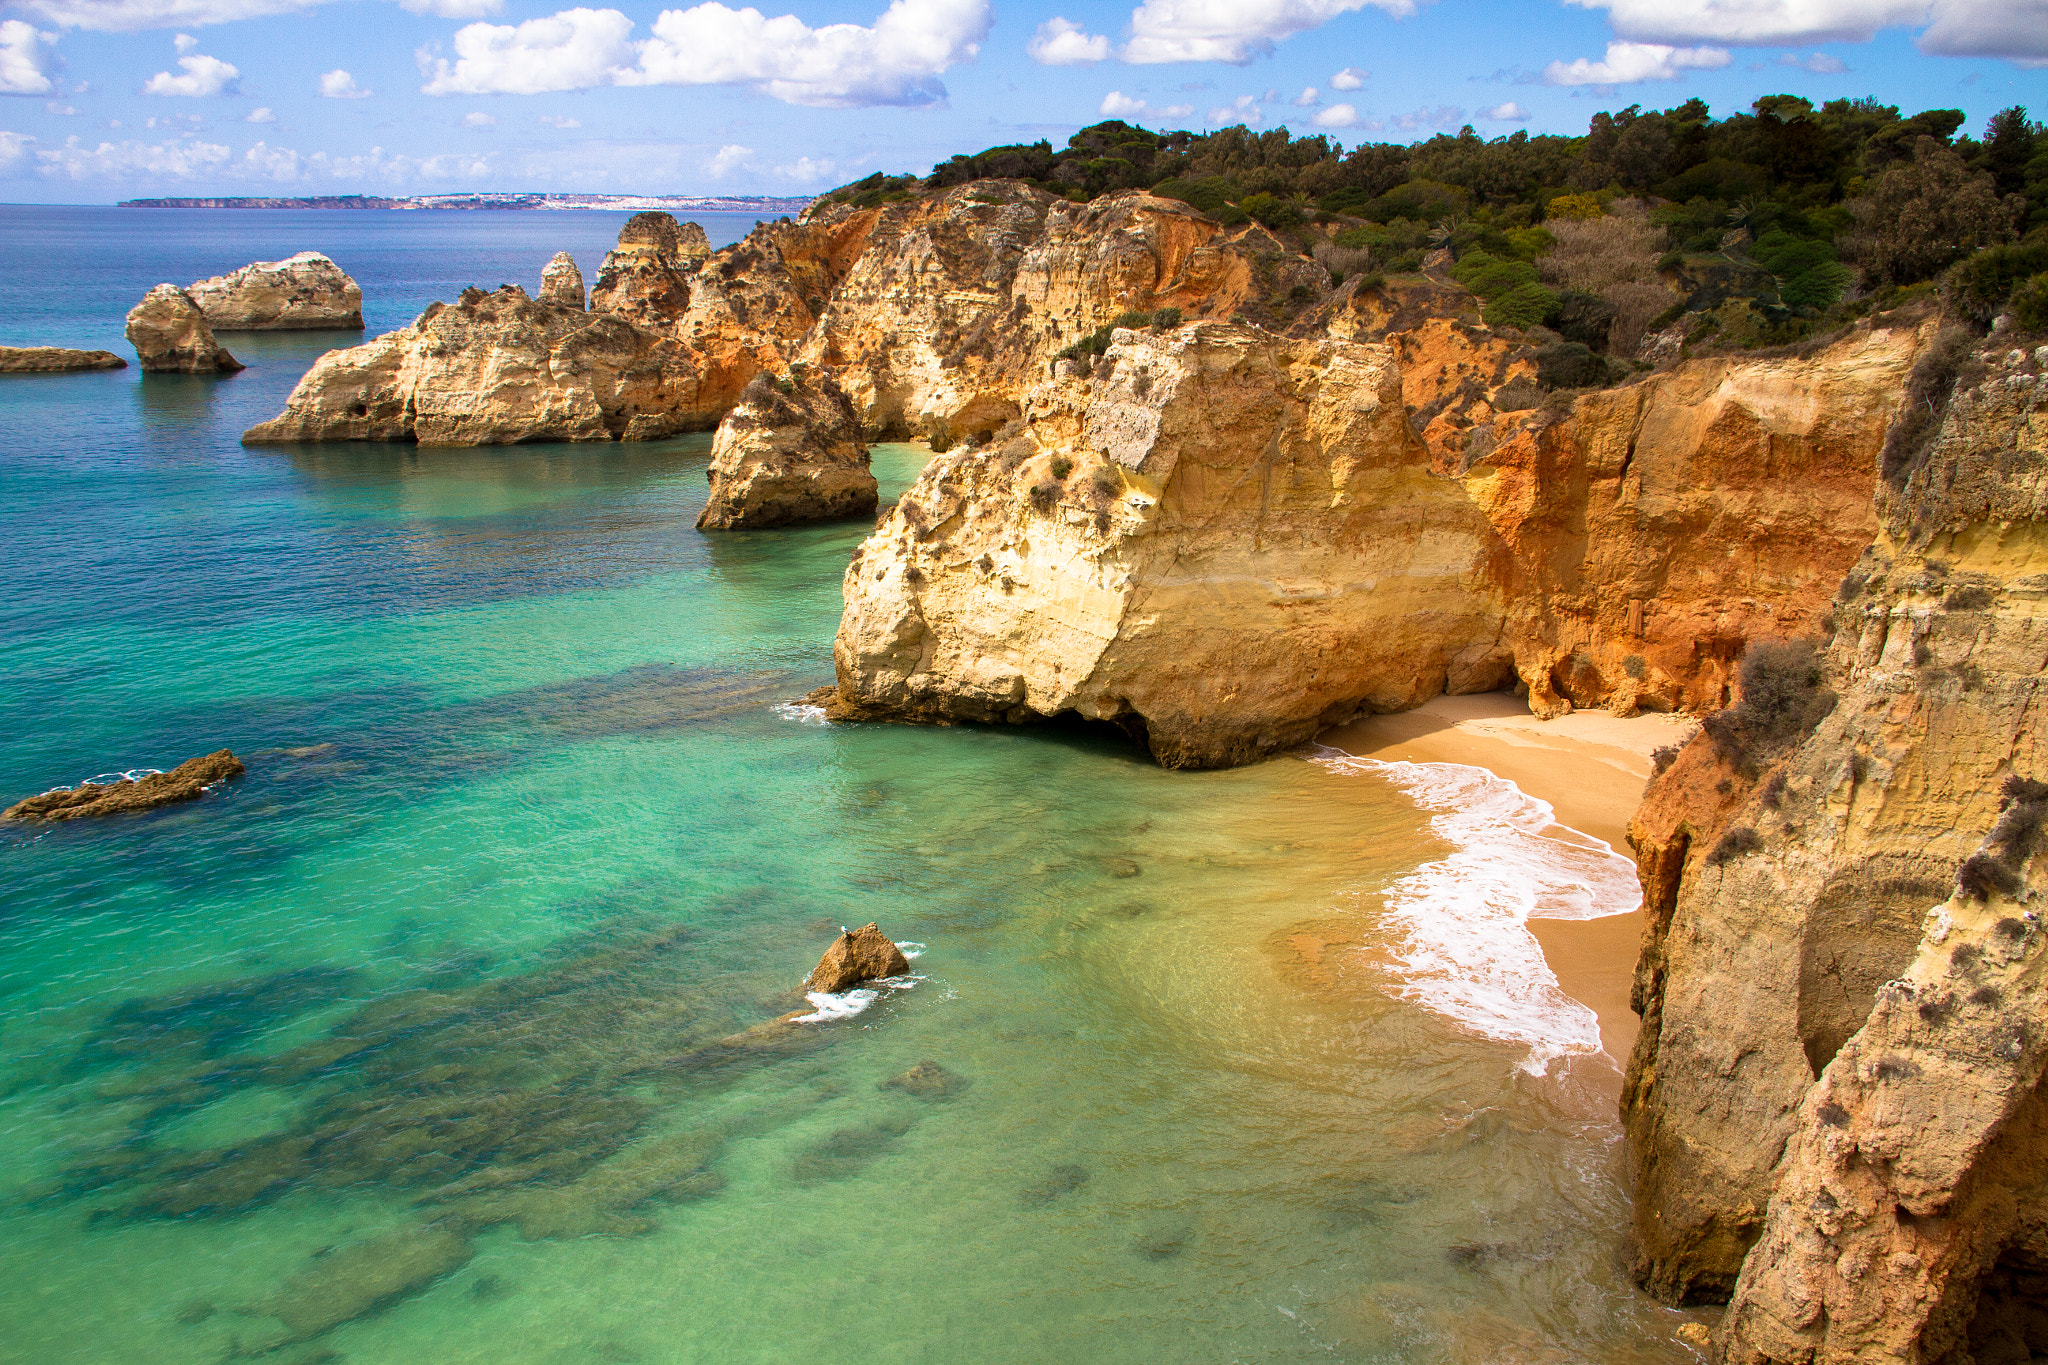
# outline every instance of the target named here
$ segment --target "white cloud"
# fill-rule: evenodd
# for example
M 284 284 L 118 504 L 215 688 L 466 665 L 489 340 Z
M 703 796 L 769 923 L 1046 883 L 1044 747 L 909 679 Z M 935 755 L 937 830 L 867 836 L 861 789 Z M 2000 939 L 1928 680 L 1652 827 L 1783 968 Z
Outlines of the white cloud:
M 56 116 L 75 116 L 78 112 L 74 106 L 56 101 L 46 101 L 44 105 L 44 113 Z
M 1389 121 L 1392 127 L 1403 132 L 1417 132 L 1434 130 L 1447 131 L 1460 127 L 1465 122 L 1465 111 L 1457 106 L 1442 105 L 1434 109 L 1420 108 L 1411 113 L 1395 116 Z M 1381 131 L 1389 124 L 1374 121 L 1363 125 L 1374 131 Z
M 1510 100 L 1491 108 L 1480 111 L 1480 117 L 1486 120 L 1504 122 L 1527 122 L 1530 116 L 1517 102 Z
M 841 23 L 810 29 L 792 14 L 769 20 L 752 8 L 733 10 L 713 1 L 684 11 L 662 11 L 652 25 L 653 36 L 641 47 L 640 71 L 621 84 L 732 84 L 749 86 L 786 103 L 823 107 L 933 104 L 947 97 L 938 75 L 954 64 L 974 58 L 993 21 L 988 0 L 894 0 L 871 28 Z
M 1113 90 L 1104 97 L 1098 109 L 1099 114 L 1106 117 L 1125 118 L 1141 115 L 1149 108 L 1145 100 L 1125 96 L 1122 92 Z
M 1248 94 L 1238 97 L 1229 104 L 1210 109 L 1207 121 L 1214 126 L 1241 123 L 1251 127 L 1257 127 L 1263 124 L 1265 116 L 1256 99 Z
M 1358 121 L 1357 111 L 1353 105 L 1346 103 L 1332 105 L 1320 111 L 1314 118 L 1315 126 L 1325 128 L 1347 128 L 1355 125 Z
M 543 125 L 561 129 L 576 129 L 582 127 L 581 121 L 571 117 L 548 115 L 542 115 L 536 120 Z
M 261 124 L 274 123 L 278 120 L 273 110 L 265 105 L 253 109 L 242 121 L 253 124 Z
M 177 76 L 161 71 L 149 79 L 141 88 L 140 94 L 156 96 L 205 97 L 238 93 L 236 87 L 240 74 L 235 66 L 212 56 L 199 54 L 179 58 L 177 63 L 185 74 Z
M 427 14 L 450 19 L 481 19 L 499 14 L 503 8 L 503 0 L 399 0 L 401 7 L 414 14 Z
M 180 179 L 218 168 L 229 160 L 231 150 L 224 145 L 185 140 L 151 144 L 130 140 L 117 143 L 103 141 L 94 146 L 87 145 L 80 137 L 68 137 L 62 147 L 34 152 L 39 174 L 76 180 L 145 178 L 156 179 Z
M 1313 107 L 1320 101 L 1320 91 L 1315 87 L 1305 87 L 1291 102 L 1296 106 L 1306 108 Z
M 1834 41 L 1869 41 L 1881 28 L 1925 22 L 1931 0 L 1565 0 L 1570 5 L 1607 10 L 1614 31 L 1624 39 L 1675 44 L 1696 41 L 1742 45 L 1770 45 Z M 2010 7 L 2012 0 L 1950 0 L 1966 7 Z
M 455 63 L 442 59 L 432 62 L 431 78 L 422 90 L 430 95 L 507 93 L 530 94 L 583 89 L 622 82 L 636 56 L 627 38 L 633 22 L 618 10 L 578 8 L 512 25 L 471 24 L 459 30 L 454 37 Z
M 21 20 L 0 21 L 0 94 L 33 96 L 54 93 L 54 87 L 45 69 L 43 46 L 54 41 L 54 35 L 40 33 L 30 24 Z
M 1933 24 L 1916 40 L 1920 50 L 1934 55 L 2008 58 L 2024 67 L 2048 66 L 2048 0 L 1937 0 L 1932 11 Z
M 1034 37 L 1027 45 L 1027 53 L 1035 61 L 1044 65 L 1078 65 L 1096 63 L 1107 59 L 1110 54 L 1110 40 L 1105 36 L 1087 34 L 1083 25 L 1057 16 L 1039 26 Z
M 374 92 L 357 87 L 352 75 L 344 69 L 336 69 L 324 73 L 319 77 L 318 86 L 320 96 L 337 99 L 357 99 L 370 97 Z
M 1131 38 L 1120 55 L 1131 63 L 1216 61 L 1242 65 L 1271 52 L 1276 41 L 1322 25 L 1340 15 L 1372 5 L 1398 18 L 1415 12 L 1415 0 L 1147 0 L 1131 13 Z
M 0 131 L 0 170 L 12 169 L 24 161 L 29 145 L 37 140 L 33 136 L 7 131 Z
M 179 33 L 174 36 L 174 46 L 176 51 L 181 54 L 191 53 L 200 45 L 200 40 L 189 34 Z
M 1542 76 L 1547 84 L 1565 86 L 1618 85 L 1650 80 L 1677 80 L 1685 69 L 1717 69 L 1728 65 L 1731 58 L 1725 49 L 1708 47 L 1678 48 L 1662 44 L 1612 41 L 1607 44 L 1605 57 L 1598 61 L 1581 57 L 1568 64 L 1558 60 L 1547 65 Z
M 745 163 L 753 154 L 753 149 L 737 144 L 724 145 L 705 162 L 705 172 L 713 178 L 722 178 Z
M 15 0 L 16 7 L 37 13 L 60 27 L 105 31 L 127 31 L 165 27 L 190 28 L 302 11 L 328 0 Z M 410 12 L 457 19 L 478 19 L 499 13 L 504 0 L 398 0 Z
M 1334 89 L 1346 91 L 1360 89 L 1372 73 L 1354 67 L 1347 67 L 1330 77 L 1330 86 Z
M 1824 52 L 1815 52 L 1805 59 L 1794 53 L 1783 54 L 1778 60 L 1778 65 L 1796 67 L 1814 74 L 1840 74 L 1850 70 L 1844 61 Z
M 479 128 L 495 126 L 499 120 L 493 115 L 479 111 L 474 111 L 464 115 L 461 121 L 464 127 Z
M 795 164 L 774 167 L 774 173 L 777 177 L 800 184 L 815 184 L 835 175 L 837 170 L 836 163 L 830 159 L 814 160 L 808 157 L 799 157 Z

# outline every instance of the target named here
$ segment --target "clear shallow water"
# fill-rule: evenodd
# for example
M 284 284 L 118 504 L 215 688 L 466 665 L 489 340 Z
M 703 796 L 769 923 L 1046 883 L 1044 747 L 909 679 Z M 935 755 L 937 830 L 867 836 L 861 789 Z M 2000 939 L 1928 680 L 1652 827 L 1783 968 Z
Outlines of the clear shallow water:
M 1398 989 L 1419 870 L 1459 852 L 1389 774 L 1286 759 L 1234 773 L 1162 774 L 1120 743 L 1087 733 L 819 726 L 778 706 L 828 679 L 840 571 L 859 524 L 713 538 L 694 532 L 709 441 L 455 452 L 360 446 L 245 452 L 236 443 L 334 337 L 233 338 L 251 370 L 224 381 L 116 374 L 23 378 L 1 384 L 0 770 L 5 796 L 232 746 L 250 775 L 192 807 L 0 839 L 0 1361 L 215 1361 L 241 1351 L 280 1361 L 780 1361 L 860 1352 L 891 1360 L 1675 1361 L 1675 1322 L 1627 1284 L 1611 1070 L 1593 1058 L 1526 1075 L 1527 1040 L 1486 1037 Z M 260 244 L 238 215 L 4 210 L 0 233 L 14 340 L 117 347 L 120 311 L 148 285 L 319 245 L 363 280 L 375 329 L 475 281 L 526 280 L 564 243 L 590 272 L 619 215 L 304 215 Z M 792 989 L 839 926 L 871 920 L 924 945 L 912 987 L 766 1048 L 726 1040 L 798 1003 Z M 876 462 L 888 497 L 914 477 L 921 451 L 885 446 Z M 890 1083 L 928 1059 L 956 1080 L 945 1094 Z M 35 283 L 79 277 L 69 301 Z

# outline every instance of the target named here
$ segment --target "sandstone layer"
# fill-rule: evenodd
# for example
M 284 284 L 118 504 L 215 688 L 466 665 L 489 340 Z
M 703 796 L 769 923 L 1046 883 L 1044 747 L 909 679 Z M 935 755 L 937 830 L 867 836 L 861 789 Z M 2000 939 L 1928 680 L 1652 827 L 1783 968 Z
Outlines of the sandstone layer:
M 137 352 L 141 368 L 146 372 L 207 374 L 237 372 L 245 367 L 217 343 L 202 310 L 189 294 L 167 283 L 156 286 L 127 314 L 125 335 Z
M 1122 725 L 1169 766 L 1215 766 L 1255 760 L 1356 712 L 1402 710 L 1443 692 L 1483 692 L 1518 682 L 1541 715 L 1593 704 L 1625 711 L 1719 705 L 1746 639 L 1794 632 L 1815 619 L 1876 528 L 1870 501 L 1877 453 L 1920 336 L 1912 326 L 1863 328 L 1803 362 L 1700 361 L 1619 390 L 1585 395 L 1568 412 L 1494 410 L 1488 398 L 1514 390 L 1513 345 L 1482 330 L 1448 324 L 1371 343 L 1287 337 L 1208 322 L 1167 333 L 1122 329 L 1092 371 L 1070 372 L 1030 393 L 1023 418 L 994 439 L 940 456 L 854 557 L 836 649 L 835 717 L 1015 723 L 1067 713 Z M 1471 380 L 1438 401 L 1426 396 L 1460 366 Z
M 304 250 L 282 261 L 253 263 L 222 276 L 197 281 L 186 289 L 215 331 L 363 329 L 362 292 L 358 284 L 324 254 Z
M 1676 1300 L 1734 1299 L 1716 1340 L 1724 1359 L 1741 1363 L 2020 1360 L 2048 1349 L 2040 1307 L 2048 1279 L 2048 1100 L 2041 1091 L 2048 1041 L 2037 892 L 2048 791 L 2042 748 L 2048 631 L 2048 378 L 2019 352 L 1968 367 L 1931 441 L 1894 438 L 1875 497 L 1880 532 L 1842 585 L 1817 674 L 1817 724 L 1775 746 L 1703 735 L 1654 783 L 1632 829 L 1649 919 L 1635 993 L 1643 1020 L 1623 1103 L 1637 1185 L 1638 1273 L 1651 1289 Z M 1934 411 L 1949 394 L 1920 372 L 1912 400 Z
M 0 373 L 66 372 L 125 368 L 128 362 L 114 353 L 102 350 L 80 350 L 49 347 L 0 347 Z
M 747 387 L 740 402 L 719 426 L 707 474 L 711 487 L 707 504 L 697 522 L 699 530 L 756 530 L 798 522 L 873 515 L 879 495 L 859 422 L 846 395 L 829 377 L 814 376 L 801 368 L 793 378 L 777 379 L 764 372 Z
M 110 783 L 87 783 L 76 788 L 59 789 L 19 801 L 0 812 L 0 820 L 55 821 L 137 812 L 197 798 L 214 784 L 242 775 L 246 768 L 236 756 L 226 749 L 186 761 L 172 770 Z
M 568 252 L 557 252 L 543 270 L 541 283 L 540 300 L 545 303 L 556 304 L 581 310 L 588 306 L 584 280 L 579 267 Z

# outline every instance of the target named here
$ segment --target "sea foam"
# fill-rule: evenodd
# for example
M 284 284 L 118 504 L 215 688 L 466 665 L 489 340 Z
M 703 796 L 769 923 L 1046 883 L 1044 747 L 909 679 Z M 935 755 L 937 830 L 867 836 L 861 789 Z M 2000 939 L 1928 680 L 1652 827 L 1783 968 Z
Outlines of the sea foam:
M 801 702 L 780 703 L 773 707 L 776 712 L 786 718 L 801 724 L 814 725 L 824 725 L 828 723 L 826 710 L 822 706 Z
M 1486 769 L 1462 764 L 1374 760 L 1318 745 L 1309 758 L 1333 772 L 1378 773 L 1429 813 L 1431 830 L 1454 850 L 1393 882 L 1384 892 L 1395 993 L 1487 1037 L 1528 1046 L 1524 1069 L 1540 1076 L 1557 1057 L 1602 1052 L 1597 1015 L 1562 991 L 1527 923 L 1532 918 L 1583 920 L 1634 911 L 1641 902 L 1634 864 L 1603 841 L 1556 824 L 1554 808 Z

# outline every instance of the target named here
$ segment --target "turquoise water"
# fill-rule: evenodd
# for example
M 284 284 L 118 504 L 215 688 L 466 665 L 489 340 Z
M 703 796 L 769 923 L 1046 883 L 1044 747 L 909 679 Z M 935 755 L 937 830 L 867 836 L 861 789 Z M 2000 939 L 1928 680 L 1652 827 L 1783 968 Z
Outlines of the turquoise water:
M 1380 892 L 1446 850 L 1415 805 L 1384 778 L 1288 758 L 1234 773 L 1164 774 L 1114 738 L 1076 731 L 828 727 L 783 704 L 828 680 L 840 574 L 859 523 L 726 537 L 696 533 L 709 441 L 461 452 L 370 446 L 246 452 L 237 445 L 333 336 L 230 338 L 251 369 L 227 380 L 109 375 L 22 377 L 0 385 L 1 796 L 233 747 L 250 773 L 198 803 L 124 820 L 0 832 L 0 1361 L 763 1362 L 862 1354 L 893 1361 L 1676 1361 L 1675 1323 L 1629 1286 L 1611 1064 L 1593 1058 L 1532 1078 L 1522 1047 L 1477 1036 L 1387 987 Z M 109 210 L 0 211 L 0 264 L 18 340 L 105 346 L 142 288 L 315 244 L 361 278 L 376 327 L 474 281 L 529 280 L 566 237 L 606 238 L 615 215 L 305 214 L 280 225 Z M 840 926 L 873 920 L 922 949 L 912 982 L 850 1019 L 760 1033 Z M 886 498 L 913 479 L 923 452 L 899 445 L 875 453 Z M 76 278 L 72 302 L 28 294 Z M 929 1061 L 945 1080 L 897 1083 Z

